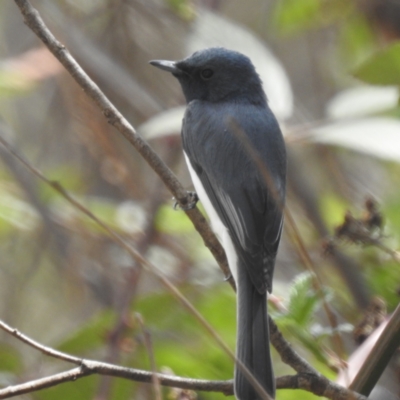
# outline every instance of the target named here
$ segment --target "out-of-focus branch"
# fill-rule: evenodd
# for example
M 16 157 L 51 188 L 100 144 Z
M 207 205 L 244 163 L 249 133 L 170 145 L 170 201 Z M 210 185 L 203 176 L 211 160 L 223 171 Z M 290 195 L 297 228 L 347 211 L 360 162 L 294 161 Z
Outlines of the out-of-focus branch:
M 352 390 L 356 390 L 365 395 L 368 396 L 378 381 L 380 377 L 400 345 L 400 306 L 399 304 L 391 317 L 387 325 L 380 336 L 374 347 L 373 347 L 363 365 L 351 384 L 350 387 Z
M 83 90 L 95 103 L 99 107 L 109 123 L 117 129 L 135 148 L 162 180 L 178 202 L 183 208 L 190 203 L 191 198 L 173 173 L 153 150 L 148 143 L 141 138 L 132 126 L 117 109 L 99 88 L 90 78 L 72 56 L 63 44 L 58 41 L 44 23 L 37 10 L 26 0 L 14 0 L 24 17 L 26 25 L 34 32 L 50 51 L 60 62 Z M 213 255 L 224 273 L 229 279 L 230 284 L 234 287 L 234 282 L 231 276 L 224 251 L 201 212 L 196 207 L 185 211 L 191 221 L 203 239 L 205 244 L 209 249 Z
M 156 375 L 159 385 L 197 391 L 221 392 L 227 395 L 233 395 L 233 380 L 215 381 L 185 378 L 124 367 L 92 360 L 78 358 L 43 345 L 14 329 L 0 320 L 0 328 L 11 334 L 20 340 L 49 356 L 79 365 L 78 367 L 43 378 L 0 389 L 0 399 L 10 398 L 19 395 L 30 393 L 66 382 L 71 381 L 94 374 L 118 377 L 140 382 L 151 383 Z M 310 369 L 304 367 L 303 372 L 293 376 L 285 376 L 277 378 L 277 389 L 303 389 L 320 396 L 324 396 L 332 400 L 367 400 L 364 396 L 360 395 L 330 381 L 318 373 L 314 374 Z

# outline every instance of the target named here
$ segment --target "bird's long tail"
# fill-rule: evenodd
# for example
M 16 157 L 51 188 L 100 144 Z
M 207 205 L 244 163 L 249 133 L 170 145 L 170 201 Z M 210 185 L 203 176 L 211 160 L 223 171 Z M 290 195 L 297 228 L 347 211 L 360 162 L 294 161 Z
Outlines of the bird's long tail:
M 275 398 L 275 381 L 271 359 L 269 341 L 269 332 L 267 311 L 266 294 L 260 294 L 252 283 L 243 265 L 238 265 L 237 300 L 237 343 L 236 356 L 248 369 L 272 398 Z M 235 371 L 234 388 L 237 399 L 242 400 L 258 400 L 261 398 L 257 393 L 238 366 L 236 366 Z

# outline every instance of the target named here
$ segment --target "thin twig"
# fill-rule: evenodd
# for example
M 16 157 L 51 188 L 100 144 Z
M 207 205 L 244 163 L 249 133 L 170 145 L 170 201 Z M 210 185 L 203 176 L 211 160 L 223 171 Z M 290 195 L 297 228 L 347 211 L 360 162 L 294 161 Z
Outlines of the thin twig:
M 36 349 L 49 356 L 57 358 L 77 365 L 81 365 L 82 359 L 68 355 L 68 354 L 61 352 L 49 347 L 43 345 L 35 341 L 22 333 L 16 329 L 12 327 L 0 320 L 0 328 L 23 342 Z

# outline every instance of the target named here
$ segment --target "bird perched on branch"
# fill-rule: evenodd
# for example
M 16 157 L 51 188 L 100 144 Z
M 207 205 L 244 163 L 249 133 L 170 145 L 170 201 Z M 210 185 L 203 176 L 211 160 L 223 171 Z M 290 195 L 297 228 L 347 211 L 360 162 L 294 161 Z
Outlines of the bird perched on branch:
M 265 399 L 264 390 L 270 397 L 275 398 L 275 381 L 270 355 L 267 304 L 267 292 L 271 292 L 275 261 L 282 231 L 286 170 L 286 154 L 284 142 L 278 123 L 268 105 L 261 81 L 249 58 L 237 52 L 218 47 L 199 51 L 180 61 L 153 60 L 150 64 L 170 72 L 178 79 L 187 102 L 187 106 L 182 127 L 182 135 L 184 154 L 196 192 L 208 215 L 213 229 L 225 250 L 231 272 L 237 287 L 237 338 L 234 389 L 236 397 L 241 400 L 254 400 Z

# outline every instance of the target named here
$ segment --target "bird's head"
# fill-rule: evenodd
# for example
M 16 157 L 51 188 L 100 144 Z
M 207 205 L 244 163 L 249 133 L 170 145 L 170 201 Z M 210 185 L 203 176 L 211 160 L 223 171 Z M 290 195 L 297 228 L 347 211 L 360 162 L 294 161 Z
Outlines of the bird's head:
M 171 72 L 179 81 L 182 87 L 183 92 L 188 103 L 193 100 L 200 100 L 213 102 L 230 101 L 244 101 L 256 104 L 265 104 L 266 98 L 262 86 L 262 82 L 249 58 L 238 52 L 219 47 L 215 47 L 199 51 L 184 59 L 179 61 L 154 60 L 149 63 L 161 69 Z

